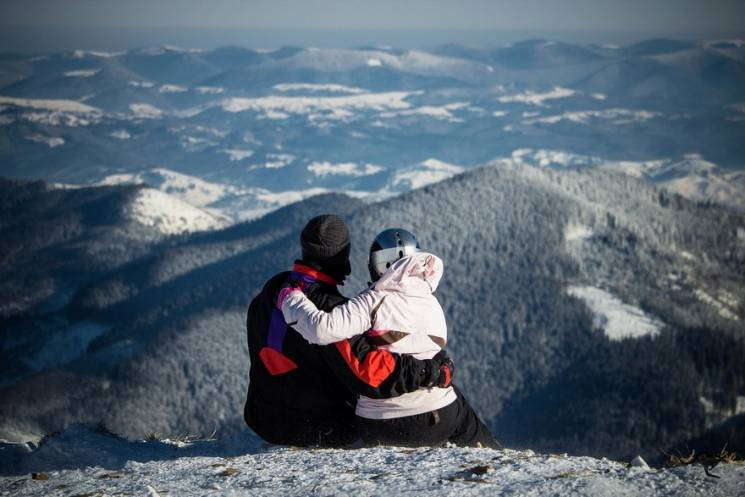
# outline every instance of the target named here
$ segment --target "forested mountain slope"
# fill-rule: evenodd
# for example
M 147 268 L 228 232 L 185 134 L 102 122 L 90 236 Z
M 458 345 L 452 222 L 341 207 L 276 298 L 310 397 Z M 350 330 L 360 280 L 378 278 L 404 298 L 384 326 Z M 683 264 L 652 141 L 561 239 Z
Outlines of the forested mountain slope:
M 142 186 L 127 186 L 62 189 L 46 183 L 11 181 L 0 178 L 0 286 L 3 297 L 0 304 L 0 319 L 7 318 L 15 314 L 32 311 L 35 307 L 50 308 L 63 306 L 77 285 L 115 267 L 145 254 L 150 247 L 166 237 L 156 220 L 168 221 L 168 213 L 155 204 L 141 202 L 151 194 L 158 196 L 164 195 Z M 187 218 L 191 212 L 188 205 L 178 203 L 174 206 L 187 212 L 180 211 L 177 216 Z M 146 210 L 147 216 L 140 215 Z
M 356 239 L 369 240 L 381 227 L 400 225 L 417 233 L 423 245 L 444 257 L 445 273 L 438 295 L 446 310 L 451 334 L 450 345 L 458 365 L 457 378 L 478 409 L 505 442 L 555 450 L 579 450 L 597 454 L 652 450 L 716 421 L 717 412 L 732 412 L 743 395 L 745 367 L 740 358 L 745 354 L 742 329 L 745 256 L 744 216 L 696 205 L 623 176 L 592 171 L 559 173 L 531 168 L 486 168 L 395 199 L 378 208 L 365 210 L 351 220 Z M 651 321 L 659 331 L 637 339 L 614 340 L 618 319 L 600 304 L 593 312 L 568 289 L 599 289 L 646 314 L 647 321 L 623 315 L 621 328 L 641 327 Z M 352 260 L 363 260 L 365 247 L 356 245 Z M 356 281 L 365 280 L 363 267 L 357 266 Z M 709 408 L 699 397 L 713 401 Z
M 612 456 L 657 453 L 658 449 L 695 437 L 741 410 L 745 401 L 745 338 L 742 333 L 745 255 L 745 217 L 730 210 L 691 202 L 624 175 L 597 170 L 559 172 L 500 164 L 482 168 L 380 203 L 365 206 L 344 197 L 319 198 L 295 205 L 291 223 L 271 215 L 248 225 L 188 238 L 165 255 L 139 259 L 129 269 L 112 272 L 78 293 L 65 311 L 71 328 L 90 320 L 103 328 L 78 359 L 8 387 L 1 394 L 11 401 L 0 407 L 3 438 L 45 432 L 74 421 L 101 420 L 114 431 L 135 437 L 154 431 L 165 433 L 202 433 L 242 429 L 241 411 L 247 379 L 244 322 L 245 306 L 268 276 L 287 267 L 298 253 L 297 236 L 305 220 L 318 212 L 338 212 L 347 218 L 353 235 L 353 278 L 343 289 L 349 296 L 364 287 L 367 244 L 383 227 L 400 226 L 415 231 L 423 246 L 443 257 L 446 272 L 437 295 L 446 312 L 450 329 L 449 349 L 456 362 L 456 379 L 486 422 L 507 445 Z

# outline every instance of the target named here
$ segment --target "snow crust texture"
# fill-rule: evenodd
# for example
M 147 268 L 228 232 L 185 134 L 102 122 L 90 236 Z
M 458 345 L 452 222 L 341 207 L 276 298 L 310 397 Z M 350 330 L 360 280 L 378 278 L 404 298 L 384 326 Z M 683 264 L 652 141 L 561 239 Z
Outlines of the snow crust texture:
M 248 433 L 226 442 L 202 441 L 188 443 L 165 441 L 130 442 L 85 428 L 74 428 L 47 441 L 33 451 L 8 444 L 0 444 L 0 495 L 102 495 L 200 496 L 205 495 L 511 495 L 532 496 L 559 495 L 604 497 L 621 495 L 690 496 L 733 496 L 745 494 L 745 466 L 739 463 L 719 465 L 713 472 L 720 478 L 708 477 L 700 466 L 656 470 L 603 459 L 537 454 L 531 451 L 472 449 L 453 447 L 412 449 L 384 447 L 360 449 L 304 449 L 264 446 Z M 8 456 L 14 456 L 14 463 L 8 463 Z

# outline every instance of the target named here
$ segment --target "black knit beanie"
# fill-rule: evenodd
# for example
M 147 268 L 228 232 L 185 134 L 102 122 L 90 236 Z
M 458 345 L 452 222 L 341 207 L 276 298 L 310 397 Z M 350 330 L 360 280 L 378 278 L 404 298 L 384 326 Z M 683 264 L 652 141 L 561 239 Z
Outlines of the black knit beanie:
M 319 265 L 322 271 L 333 277 L 340 283 L 351 273 L 351 266 L 349 261 L 350 249 L 350 241 L 348 228 L 342 219 L 335 215 L 327 214 L 312 218 L 301 232 L 300 240 L 302 248 L 302 259 L 307 262 L 311 262 Z

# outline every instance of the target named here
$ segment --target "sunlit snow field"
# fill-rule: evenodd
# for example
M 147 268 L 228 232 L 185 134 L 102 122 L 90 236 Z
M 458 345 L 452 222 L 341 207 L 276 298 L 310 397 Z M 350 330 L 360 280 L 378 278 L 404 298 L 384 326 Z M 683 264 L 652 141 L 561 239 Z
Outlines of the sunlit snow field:
M 729 497 L 742 494 L 745 489 L 745 467 L 741 464 L 721 464 L 711 471 L 720 478 L 707 476 L 700 465 L 661 470 L 650 469 L 642 463 L 636 465 L 600 459 L 512 450 L 468 449 L 454 447 L 410 449 L 385 447 L 349 450 L 327 449 L 266 448 L 247 436 L 224 442 L 202 441 L 190 443 L 166 441 L 127 442 L 84 428 L 77 428 L 48 440 L 33 456 L 19 456 L 15 464 L 27 474 L 0 475 L 0 493 L 21 496 L 112 495 L 185 496 L 208 495 L 407 495 L 513 495 L 530 496 L 567 495 L 597 497 L 632 495 Z M 42 480 L 34 480 L 30 473 L 43 473 Z

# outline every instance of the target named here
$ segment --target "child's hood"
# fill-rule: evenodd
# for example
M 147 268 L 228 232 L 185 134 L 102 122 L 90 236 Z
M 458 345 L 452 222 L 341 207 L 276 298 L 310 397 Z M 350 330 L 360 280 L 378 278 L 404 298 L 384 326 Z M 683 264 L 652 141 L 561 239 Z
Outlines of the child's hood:
M 433 254 L 425 252 L 416 253 L 399 259 L 388 269 L 374 285 L 375 289 L 381 291 L 396 291 L 404 293 L 432 293 L 436 290 L 443 273 L 444 267 L 442 260 Z

